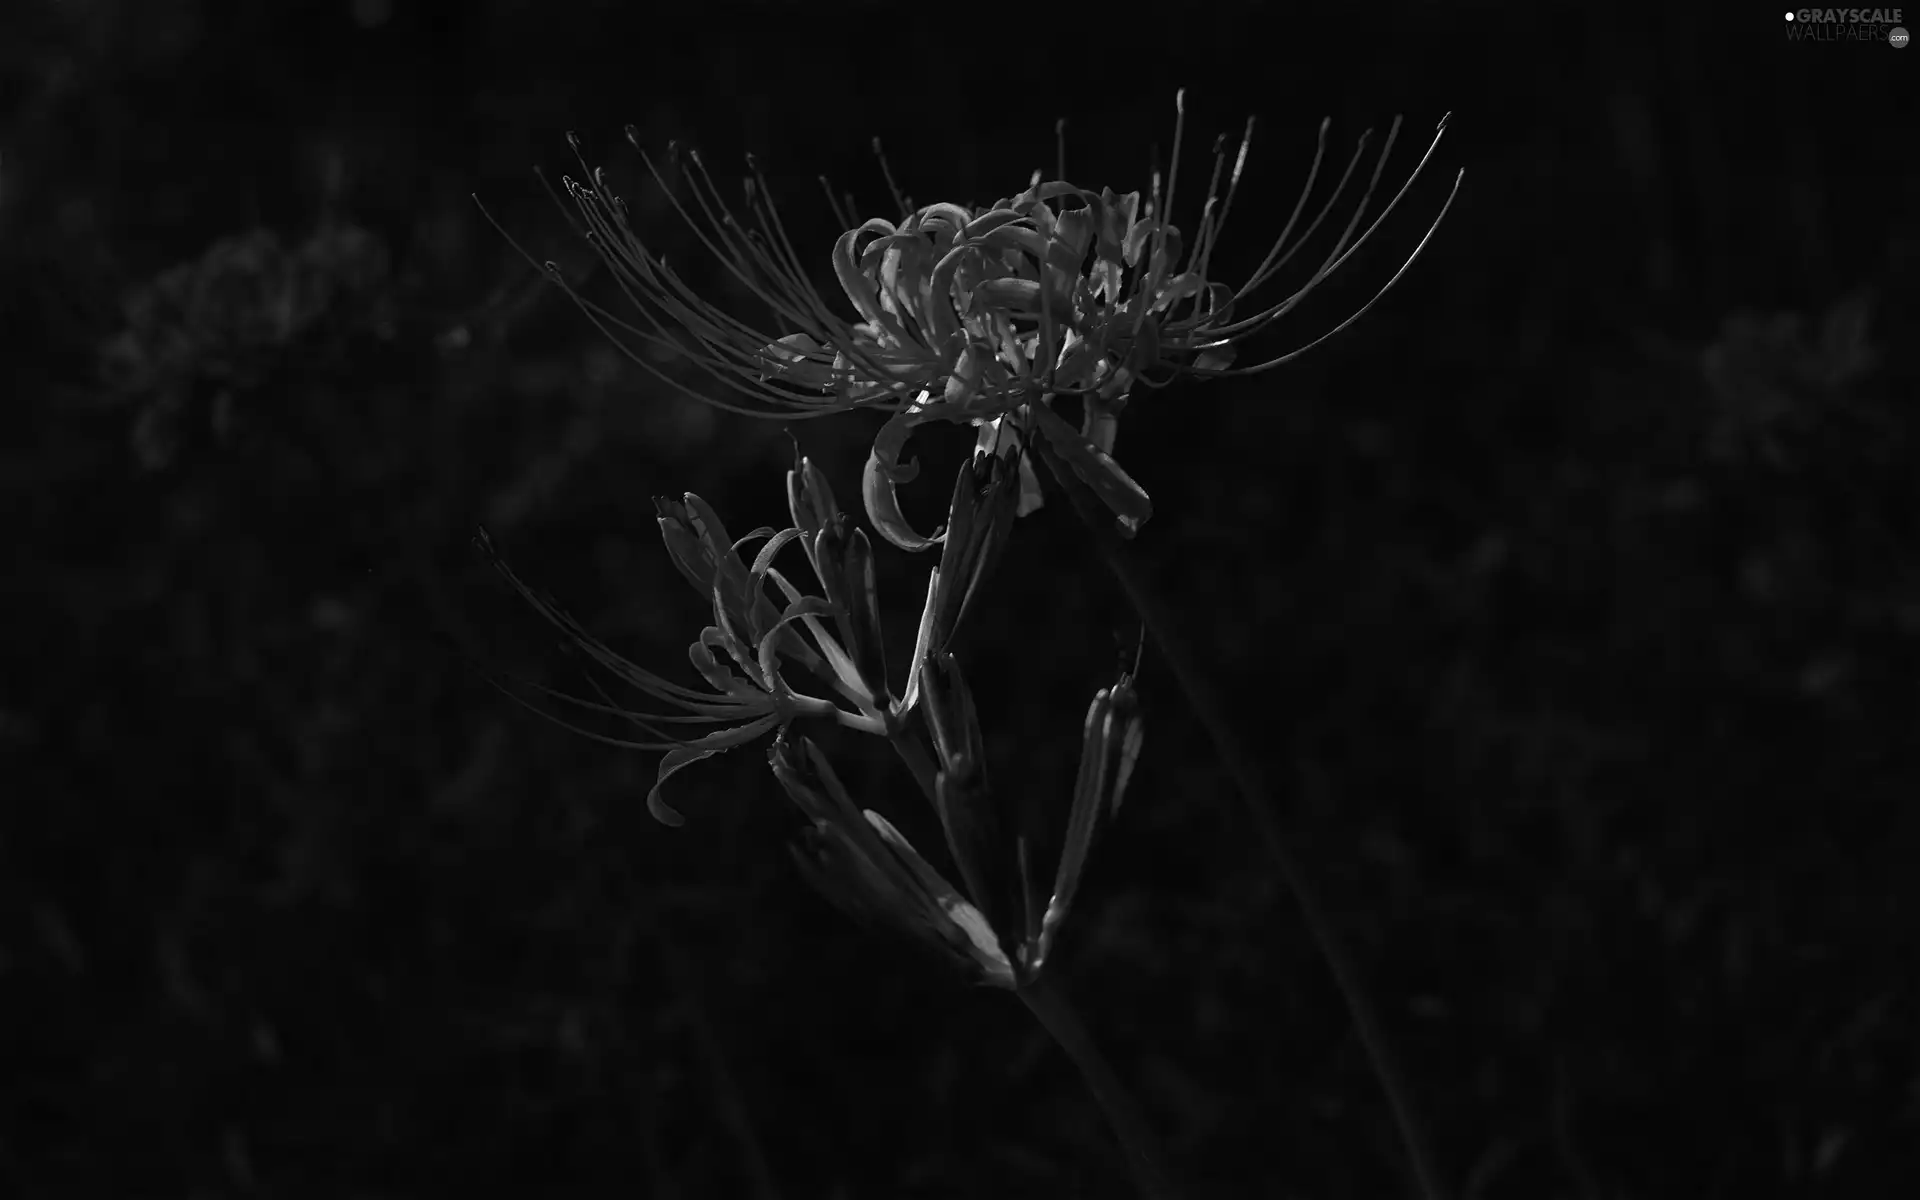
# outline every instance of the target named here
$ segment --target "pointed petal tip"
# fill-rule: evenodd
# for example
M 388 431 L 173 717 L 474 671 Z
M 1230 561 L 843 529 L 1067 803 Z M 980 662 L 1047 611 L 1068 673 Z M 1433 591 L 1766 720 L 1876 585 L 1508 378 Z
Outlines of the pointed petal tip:
M 685 817 L 667 804 L 660 795 L 660 788 L 657 784 L 648 794 L 647 805 L 650 814 L 661 824 L 674 828 L 684 827 Z

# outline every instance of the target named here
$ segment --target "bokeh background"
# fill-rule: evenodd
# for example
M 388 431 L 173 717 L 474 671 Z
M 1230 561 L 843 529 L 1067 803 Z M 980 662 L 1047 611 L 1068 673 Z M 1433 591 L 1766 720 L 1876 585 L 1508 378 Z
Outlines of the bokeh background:
M 0 439 L 7 537 L 0 782 L 0 1189 L 17 1196 L 269 1196 L 1046 1197 L 1126 1194 L 1103 1124 L 1070 1067 L 1018 1004 L 849 921 L 803 885 L 784 850 L 800 820 L 748 748 L 676 778 L 685 829 L 655 826 L 641 803 L 656 764 L 545 723 L 487 684 L 490 667 L 580 690 L 581 663 L 476 560 L 470 539 L 484 525 L 516 568 L 635 660 L 675 670 L 703 615 L 659 546 L 650 496 L 697 489 L 739 530 L 782 521 L 787 433 L 676 397 L 622 357 L 491 228 L 473 201 L 596 294 L 607 283 L 529 169 L 574 173 L 568 129 L 631 201 L 636 226 L 717 303 L 763 322 L 678 220 L 620 135 L 700 145 L 724 182 L 757 152 L 790 227 L 824 262 L 834 228 L 815 175 L 890 215 L 871 137 L 915 198 L 985 202 L 1021 189 L 1065 116 L 1070 178 L 1136 189 L 1187 85 L 1191 182 L 1213 136 L 1262 120 L 1221 262 L 1245 273 L 1294 201 L 1323 115 L 1335 156 L 1405 112 L 1397 181 L 1444 112 L 1455 114 L 1432 171 L 1369 249 L 1268 341 L 1276 353 L 1326 330 L 1388 278 L 1465 168 L 1459 200 L 1422 261 L 1362 323 L 1304 360 L 1250 381 L 1147 395 L 1127 412 L 1119 452 L 1158 506 L 1140 541 L 1263 755 L 1285 824 L 1361 963 L 1459 1197 L 1900 1196 L 1920 1181 L 1915 895 L 1920 576 L 1914 361 L 1920 209 L 1910 123 L 1919 50 L 1783 40 L 1779 13 L 1636 6 L 708 6 L 568 2 L 31 0 L 0 18 L 0 300 L 10 435 Z M 1148 749 L 1122 821 L 1100 847 L 1063 947 L 1059 975 L 1201 1194 L 1319 1198 L 1403 1194 L 1387 1112 L 1324 969 L 1165 669 L 1148 655 Z M 1138 632 L 1057 502 L 1022 524 L 965 651 L 999 778 L 1037 798 L 1065 795 L 1085 703 Z M 930 825 L 885 757 L 840 746 L 860 793 L 930 846 Z M 851 502 L 871 418 L 796 429 Z M 903 658 L 926 564 L 885 552 L 881 581 Z M 910 510 L 929 526 L 958 447 L 932 434 Z

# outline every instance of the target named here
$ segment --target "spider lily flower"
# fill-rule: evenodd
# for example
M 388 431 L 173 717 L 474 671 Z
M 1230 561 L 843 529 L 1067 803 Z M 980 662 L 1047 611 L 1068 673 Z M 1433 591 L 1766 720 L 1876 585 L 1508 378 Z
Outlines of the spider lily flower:
M 1119 415 L 1135 385 L 1158 389 L 1181 379 L 1213 379 L 1256 374 L 1290 361 L 1353 324 L 1405 273 L 1436 231 L 1454 195 L 1386 285 L 1334 328 L 1308 344 L 1238 367 L 1239 348 L 1290 312 L 1364 246 L 1420 176 L 1445 130 L 1445 121 L 1409 177 L 1368 226 L 1361 228 L 1398 135 L 1397 118 L 1358 205 L 1336 241 L 1303 285 L 1263 304 L 1255 298 L 1335 211 L 1366 151 L 1365 137 L 1336 186 L 1297 240 L 1292 236 L 1319 179 L 1329 123 L 1323 121 L 1312 169 L 1295 207 L 1251 277 L 1235 287 L 1216 279 L 1212 261 L 1245 167 L 1254 126 L 1250 118 L 1228 175 L 1224 140 L 1216 141 L 1214 167 L 1190 247 L 1171 221 L 1184 123 L 1184 96 L 1178 94 L 1173 160 L 1163 195 L 1157 171 L 1143 209 L 1139 192 L 1092 191 L 1063 180 L 1042 182 L 1037 172 L 1028 190 L 980 211 L 942 204 L 922 209 L 898 227 L 872 221 L 856 232 L 876 235 L 841 251 L 858 250 L 859 273 L 838 272 L 855 307 L 946 350 L 934 358 L 941 369 L 914 402 L 893 416 L 876 439 L 863 484 L 875 528 L 901 548 L 919 551 L 939 542 L 915 533 L 899 511 L 894 490 L 915 475 L 915 464 L 901 461 L 913 428 L 929 420 L 984 422 L 1017 413 L 1022 427 L 1051 442 L 1076 475 L 1097 492 L 1129 536 L 1151 515 L 1147 494 L 1112 459 Z M 1052 409 L 1060 396 L 1078 397 L 1082 418 L 1077 431 Z M 794 383 L 824 369 L 824 353 L 792 359 Z
M 1119 416 L 1133 387 L 1254 374 L 1292 360 L 1355 322 L 1406 272 L 1443 220 L 1453 194 L 1408 258 L 1374 296 L 1324 336 L 1256 363 L 1235 366 L 1241 347 L 1286 315 L 1365 244 L 1424 171 L 1446 122 L 1403 185 L 1365 229 L 1361 228 L 1400 128 L 1397 118 L 1359 203 L 1333 247 L 1300 287 L 1264 303 L 1256 298 L 1333 213 L 1365 154 L 1367 138 L 1298 240 L 1292 236 L 1319 179 L 1328 126 L 1324 121 L 1306 187 L 1257 268 L 1237 287 L 1216 279 L 1212 263 L 1250 151 L 1250 119 L 1228 174 L 1224 140 L 1216 141 L 1213 172 L 1191 240 L 1172 224 L 1185 115 L 1184 90 L 1177 94 L 1173 154 L 1163 191 L 1157 170 L 1146 198 L 1034 178 L 1027 191 L 982 208 L 942 202 L 906 212 L 899 222 L 870 217 L 838 236 L 829 257 L 836 281 L 859 320 L 847 320 L 815 287 L 751 158 L 742 220 L 727 206 L 697 153 L 688 155 L 684 202 L 629 129 L 626 134 L 681 217 L 733 278 L 765 302 L 784 333 L 772 337 L 706 302 L 633 233 L 624 202 L 581 160 L 590 184 L 564 179 L 589 239 L 639 316 L 636 324 L 583 298 L 549 262 L 545 269 L 637 364 L 676 389 L 733 412 L 790 419 L 870 407 L 893 414 L 874 444 L 863 482 L 864 499 L 875 528 L 900 548 L 924 551 L 940 541 L 917 534 L 898 509 L 896 489 L 916 473 L 903 451 L 914 427 L 932 420 L 980 424 L 1018 412 L 1109 505 L 1124 533 L 1134 533 L 1152 512 L 1147 495 L 1111 458 Z M 722 399 L 700 395 L 653 365 L 648 348 L 686 354 L 726 392 Z M 1049 408 L 1060 395 L 1078 397 L 1082 413 L 1078 432 Z
M 803 458 L 794 471 L 804 482 L 790 486 L 798 525 L 778 533 L 763 527 L 734 542 L 712 508 L 691 492 L 682 501 L 656 500 L 663 540 L 678 570 L 712 607 L 713 621 L 689 648 L 689 659 L 709 691 L 674 683 L 618 655 L 547 598 L 530 589 L 506 565 L 483 530 L 475 541 L 507 582 L 593 660 L 623 682 L 677 711 L 666 714 L 636 712 L 616 704 L 602 690 L 602 704 L 536 686 L 544 694 L 571 705 L 623 719 L 643 732 L 642 741 L 587 735 L 615 745 L 665 754 L 646 802 L 655 819 L 677 827 L 684 819 L 661 798 L 668 777 L 696 762 L 809 716 L 884 737 L 911 704 L 892 702 L 886 689 L 870 546 L 861 530 L 849 534 L 818 472 Z M 772 563 L 784 545 L 800 539 L 828 597 L 804 596 Z M 788 685 L 782 668 L 795 662 L 829 686 L 838 699 L 801 694 Z M 673 728 L 706 725 L 721 727 L 701 736 L 680 737 Z M 767 539 L 750 565 L 740 557 L 745 545 Z M 778 607 L 766 592 L 770 580 L 786 601 Z M 827 618 L 838 622 L 839 638 L 825 627 Z
M 803 849 L 796 847 L 793 854 L 804 875 L 821 891 L 855 917 L 895 926 L 962 966 L 981 983 L 1008 988 L 1016 987 L 1015 971 L 983 914 L 946 881 L 881 814 L 855 806 L 822 751 L 808 738 L 791 739 L 778 738 L 769 757 L 776 778 L 811 822 Z

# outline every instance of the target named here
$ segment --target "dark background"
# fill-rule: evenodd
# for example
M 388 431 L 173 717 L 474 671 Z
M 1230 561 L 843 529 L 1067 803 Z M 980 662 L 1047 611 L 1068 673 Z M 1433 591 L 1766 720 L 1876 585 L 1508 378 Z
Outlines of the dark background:
M 0 32 L 0 320 L 6 329 L 4 835 L 0 843 L 0 1189 L 19 1196 L 416 1196 L 1112 1196 L 1126 1188 L 1096 1108 L 1021 1006 L 850 922 L 803 886 L 783 849 L 799 819 L 749 748 L 676 777 L 684 830 L 655 826 L 641 804 L 656 763 L 548 725 L 489 687 L 475 656 L 575 689 L 580 667 L 472 554 L 483 523 L 518 569 L 635 660 L 675 673 L 703 615 L 659 546 L 649 496 L 698 489 L 740 530 L 783 521 L 784 432 L 671 396 L 615 353 L 484 221 L 471 192 L 530 248 L 584 278 L 592 261 L 528 170 L 571 171 L 569 128 L 627 194 L 642 232 L 717 302 L 762 322 L 642 178 L 620 128 L 703 146 L 731 195 L 740 150 L 761 154 L 789 227 L 823 267 L 832 226 L 815 174 L 891 216 L 870 137 L 915 198 L 986 202 L 1022 189 L 1065 115 L 1073 180 L 1136 189 L 1187 85 L 1192 187 L 1212 136 L 1263 119 L 1220 263 L 1242 277 L 1293 202 L 1323 115 L 1339 158 L 1368 125 L 1409 117 L 1397 181 L 1444 111 L 1455 115 L 1432 172 L 1369 251 L 1263 344 L 1277 353 L 1328 327 L 1388 277 L 1465 167 L 1454 213 L 1397 291 L 1331 346 L 1257 380 L 1144 394 L 1122 423 L 1120 456 L 1158 506 L 1141 539 L 1278 781 L 1283 821 L 1364 967 L 1457 1195 L 1485 1198 L 1909 1194 L 1920 1174 L 1920 1073 L 1915 1054 L 1916 647 L 1920 629 L 1913 358 L 1920 201 L 1910 118 L 1920 50 L 1784 42 L 1779 11 L 1399 5 L 1266 11 L 1209 5 L 675 8 L 621 3 L 43 1 L 12 7 Z M 1148 656 L 1148 747 L 1122 822 L 1099 849 L 1063 946 L 1059 975 L 1193 1180 L 1215 1195 L 1386 1196 L 1400 1188 L 1387 1113 L 1331 984 L 1168 674 Z M 1001 779 L 1064 795 L 1084 706 L 1135 629 L 1057 502 L 1022 524 L 965 654 Z M 876 756 L 844 762 L 862 797 L 934 843 L 904 775 Z M 871 417 L 799 429 L 851 504 Z M 904 652 L 926 564 L 885 550 L 882 588 Z M 930 527 L 944 466 L 907 503 Z

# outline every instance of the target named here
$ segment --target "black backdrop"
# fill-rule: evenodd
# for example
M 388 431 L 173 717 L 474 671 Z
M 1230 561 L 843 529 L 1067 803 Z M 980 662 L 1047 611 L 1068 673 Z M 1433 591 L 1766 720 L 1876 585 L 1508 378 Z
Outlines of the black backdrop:
M 715 6 L 350 3 L 36 2 L 0 26 L 0 273 L 13 430 L 0 461 L 11 543 L 4 593 L 0 1182 L 12 1195 L 592 1195 L 849 1197 L 1116 1194 L 1125 1186 L 1096 1110 L 1024 1010 L 854 926 L 802 885 L 783 850 L 799 820 L 748 748 L 676 778 L 686 829 L 656 827 L 641 806 L 655 763 L 548 726 L 491 689 L 462 646 L 568 688 L 580 672 L 471 555 L 483 523 L 520 570 L 637 660 L 672 669 L 701 619 L 654 536 L 650 495 L 699 490 L 739 529 L 781 521 L 785 433 L 670 396 L 619 356 L 485 224 L 472 192 L 536 254 L 584 276 L 591 261 L 528 170 L 569 171 L 568 129 L 634 201 L 641 230 L 723 305 L 742 302 L 642 179 L 621 127 L 702 146 L 723 180 L 756 151 L 795 234 L 824 253 L 833 229 L 815 174 L 889 214 L 871 137 L 918 201 L 1009 196 L 1052 157 L 1058 116 L 1074 181 L 1135 189 L 1186 85 L 1191 148 L 1262 118 L 1224 261 L 1244 273 L 1293 201 L 1323 115 L 1337 151 L 1404 111 L 1408 153 L 1452 110 L 1436 169 L 1369 252 L 1270 343 L 1310 338 L 1384 281 L 1465 167 L 1455 211 L 1401 287 L 1334 344 L 1257 380 L 1160 392 L 1128 410 L 1120 454 L 1158 507 L 1141 541 L 1261 749 L 1289 831 L 1364 966 L 1456 1194 L 1485 1197 L 1884 1195 L 1920 1179 L 1914 981 L 1916 558 L 1913 334 L 1920 232 L 1909 120 L 1919 51 L 1782 38 L 1780 14 L 1488 6 Z M 1060 975 L 1198 1188 L 1214 1195 L 1381 1196 L 1400 1186 L 1385 1109 L 1326 975 L 1167 674 L 1148 658 L 1148 749 L 1123 821 L 1101 847 L 1061 953 Z M 1023 524 L 966 654 L 1000 776 L 1058 795 L 1071 779 L 1080 712 L 1134 629 L 1057 503 Z M 870 419 L 799 429 L 850 501 Z M 902 777 L 878 757 L 847 767 L 863 794 L 929 839 Z M 923 563 L 887 554 L 881 579 L 904 643 Z M 907 503 L 932 525 L 937 482 Z

